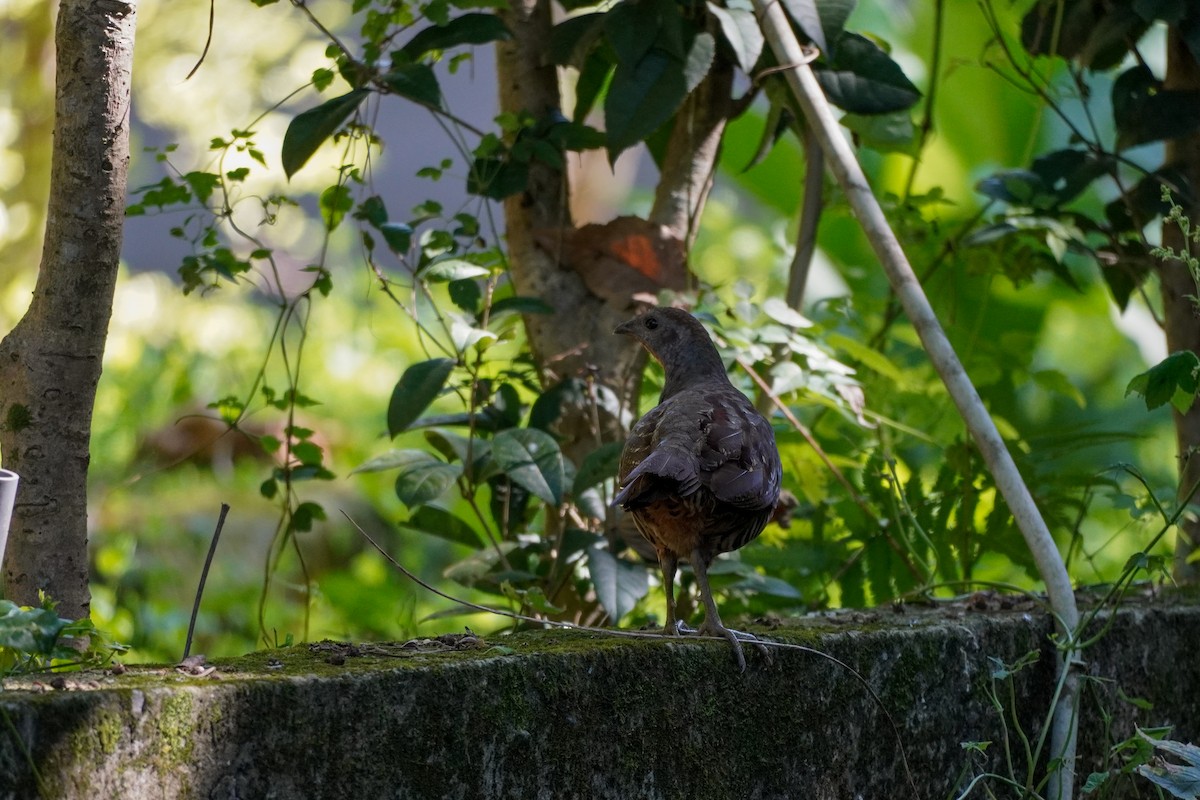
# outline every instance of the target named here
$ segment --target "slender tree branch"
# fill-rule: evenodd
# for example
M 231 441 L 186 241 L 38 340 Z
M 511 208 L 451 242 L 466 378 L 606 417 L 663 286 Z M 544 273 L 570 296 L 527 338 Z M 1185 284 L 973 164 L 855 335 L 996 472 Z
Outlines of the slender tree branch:
M 1079 614 L 1071 582 L 1051 534 L 994 423 L 952 347 L 884 215 L 808 64 L 787 71 L 786 77 L 822 145 L 831 168 L 868 237 L 909 318 L 956 405 L 1017 522 L 1043 579 L 1057 619 L 1060 642 L 1060 669 L 1065 672 L 1061 699 L 1054 712 L 1051 757 L 1060 765 L 1051 772 L 1051 797 L 1067 800 L 1073 796 L 1079 679 L 1074 667 L 1074 645 Z M 768 42 L 781 63 L 794 63 L 804 58 L 802 50 L 780 5 L 766 0 L 754 0 Z

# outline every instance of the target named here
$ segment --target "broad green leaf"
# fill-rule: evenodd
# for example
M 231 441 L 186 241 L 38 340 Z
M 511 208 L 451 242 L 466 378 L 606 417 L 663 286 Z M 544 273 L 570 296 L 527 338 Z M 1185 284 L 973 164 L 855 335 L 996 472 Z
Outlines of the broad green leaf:
M 617 475 L 622 449 L 622 444 L 615 442 L 610 442 L 601 445 L 586 456 L 574 478 L 572 489 L 572 493 L 577 496 L 581 494 L 587 489 Z
M 764 301 L 762 308 L 764 313 L 772 319 L 782 324 L 795 329 L 809 328 L 813 326 L 813 323 L 787 304 L 783 299 L 772 297 Z
M 643 0 L 636 2 L 626 0 L 615 6 L 604 15 L 603 23 L 606 37 L 616 55 L 617 62 L 628 67 L 633 67 L 649 54 L 656 44 L 659 30 L 662 24 L 658 4 L 652 0 Z
M 501 431 L 492 440 L 492 456 L 500 468 L 513 481 L 546 503 L 556 505 L 561 504 L 565 481 L 565 472 L 562 454 L 557 442 L 552 436 L 540 430 L 525 428 L 516 428 Z
M 686 85 L 682 65 L 662 50 L 654 49 L 633 66 L 623 62 L 618 63 L 605 99 L 605 123 L 608 137 L 609 162 L 614 162 L 621 152 L 640 141 L 668 120 L 686 96 Z
M 613 623 L 615 624 L 634 608 L 639 600 L 648 593 L 648 573 L 642 565 L 634 564 L 617 559 L 606 549 L 594 546 L 587 549 L 589 571 L 597 597 Z
M 284 137 L 281 150 L 281 159 L 286 175 L 290 178 L 306 163 L 320 145 L 338 130 L 370 93 L 365 89 L 356 89 L 346 94 L 329 100 L 314 108 L 297 115 L 290 123 Z
M 889 113 L 865 115 L 847 113 L 841 119 L 841 124 L 856 135 L 856 139 L 864 146 L 880 152 L 894 152 L 915 155 L 916 131 L 909 112 L 904 110 Z
M 605 15 L 601 13 L 589 13 L 568 19 L 554 26 L 551 32 L 548 51 L 554 64 L 575 66 L 581 68 L 592 44 L 603 31 L 602 25 Z
M 832 50 L 836 50 L 846 22 L 856 5 L 856 0 L 817 0 L 817 6 L 826 42 Z
M 479 548 L 483 542 L 482 538 L 472 526 L 454 514 L 435 506 L 426 506 L 420 508 L 406 520 L 399 523 L 400 527 L 409 529 L 473 548 Z
M 424 411 L 442 390 L 455 365 L 453 359 L 439 358 L 418 363 L 407 368 L 394 388 L 390 401 L 387 415 L 389 434 L 392 438 L 410 426 Z
M 709 10 L 718 20 L 723 36 L 733 51 L 739 67 L 748 74 L 752 74 L 764 46 L 764 37 L 751 4 L 745 0 L 730 0 L 728 8 L 723 8 L 710 1 L 707 5 Z
M 1183 413 L 1190 407 L 1198 388 L 1198 378 L 1197 374 L 1200 369 L 1200 358 L 1192 351 L 1178 351 L 1170 355 L 1158 364 L 1133 378 L 1128 385 L 1125 394 L 1137 393 L 1143 396 L 1148 410 L 1152 410 L 1170 401 Z
M 491 273 L 488 269 L 461 259 L 450 258 L 432 263 L 418 273 L 419 277 L 432 282 L 445 282 L 484 277 Z
M 1100 788 L 1109 779 L 1109 773 L 1105 772 L 1094 772 L 1090 773 L 1081 790 L 1083 794 L 1089 794 Z
M 462 472 L 462 467 L 457 464 L 449 464 L 436 458 L 423 450 L 397 451 L 407 456 L 400 465 L 395 484 L 395 490 L 398 498 L 409 508 L 414 508 L 432 501 L 444 493 L 455 482 Z
M 783 0 L 783 5 L 788 14 L 815 46 L 823 53 L 829 51 L 825 38 L 824 28 L 821 23 L 821 19 L 816 0 Z
M 420 63 L 397 64 L 381 78 L 391 91 L 396 94 L 425 105 L 436 108 L 442 108 L 442 97 L 437 79 L 433 71 L 428 65 Z
M 868 39 L 857 34 L 847 32 L 839 39 L 837 51 L 829 64 L 816 70 L 817 78 L 831 103 L 849 112 L 861 114 L 874 114 L 891 112 L 909 108 L 921 97 L 920 92 L 907 78 L 899 66 L 881 49 Z
M 445 25 L 428 27 L 417 33 L 400 51 L 410 62 L 414 62 L 426 53 L 435 50 L 444 50 L 461 45 L 478 45 L 511 38 L 511 34 L 500 19 L 493 14 L 477 13 L 468 13 L 451 20 Z
M 498 316 L 512 313 L 523 314 L 554 314 L 554 308 L 540 298 L 515 296 L 501 299 L 492 304 L 491 317 L 494 321 Z

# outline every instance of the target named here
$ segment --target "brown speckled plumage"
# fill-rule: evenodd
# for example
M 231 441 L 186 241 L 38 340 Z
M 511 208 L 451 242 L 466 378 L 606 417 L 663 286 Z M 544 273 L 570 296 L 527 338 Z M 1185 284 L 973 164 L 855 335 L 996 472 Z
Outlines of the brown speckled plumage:
M 782 470 L 771 426 L 730 382 L 718 353 L 701 323 L 687 312 L 672 308 L 655 308 L 619 326 L 615 332 L 635 336 L 664 367 L 666 380 L 659 404 L 633 426 L 623 451 L 618 476 L 620 491 L 614 501 L 631 514 L 638 530 L 655 547 L 663 572 L 667 598 L 667 633 L 680 633 L 674 610 L 673 582 L 678 560 L 687 559 L 693 566 L 706 610 L 700 633 L 725 636 L 734 646 L 740 666 L 745 666 L 737 634 L 722 625 L 707 581 L 707 568 L 716 555 L 740 548 L 759 534 L 773 515 L 780 493 Z

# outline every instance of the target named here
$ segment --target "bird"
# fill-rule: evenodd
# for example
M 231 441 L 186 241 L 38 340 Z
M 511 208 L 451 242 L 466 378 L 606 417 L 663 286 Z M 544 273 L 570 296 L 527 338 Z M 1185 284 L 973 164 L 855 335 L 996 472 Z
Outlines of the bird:
M 782 468 L 772 426 L 730 381 L 721 357 L 702 323 L 687 311 L 671 307 L 654 307 L 616 327 L 614 333 L 634 337 L 664 368 L 665 380 L 658 405 L 635 422 L 621 452 L 614 503 L 630 514 L 638 531 L 656 550 L 666 595 L 665 634 L 677 636 L 689 633 L 723 637 L 731 643 L 740 670 L 746 670 L 741 640 L 756 640 L 752 635 L 729 629 L 721 621 L 709 584 L 708 569 L 716 555 L 737 550 L 758 536 L 775 513 L 782 482 Z M 695 632 L 676 618 L 674 580 L 680 559 L 686 559 L 694 570 L 704 609 L 704 620 Z

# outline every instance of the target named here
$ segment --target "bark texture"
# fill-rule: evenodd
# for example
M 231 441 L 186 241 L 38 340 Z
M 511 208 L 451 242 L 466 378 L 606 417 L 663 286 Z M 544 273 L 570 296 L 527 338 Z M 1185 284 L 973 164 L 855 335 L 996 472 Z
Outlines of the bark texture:
M 1168 352 L 1187 350 L 1200 353 L 1200 313 L 1190 296 L 1200 295 L 1200 288 L 1184 264 L 1174 261 L 1162 263 L 1159 269 L 1162 288 L 1167 346 Z M 1175 411 L 1175 426 L 1180 475 L 1179 493 L 1181 501 L 1200 480 L 1200 403 L 1183 416 Z M 1166 143 L 1166 162 L 1180 167 L 1184 172 L 1190 190 L 1188 196 L 1176 198 L 1195 227 L 1200 221 L 1200 132 Z M 1192 56 L 1177 28 L 1172 28 L 1168 36 L 1168 67 L 1164 88 L 1176 90 L 1200 90 L 1200 66 Z M 1179 583 L 1194 583 L 1200 576 L 1200 564 L 1188 561 L 1200 544 L 1200 512 L 1194 510 L 1185 516 L 1175 550 L 1174 577 Z M 1185 251 L 1190 247 L 1178 227 L 1168 223 L 1163 229 L 1163 245 Z M 1191 497 L 1193 508 L 1200 507 L 1200 497 Z
M 566 173 L 536 160 L 531 166 L 528 188 L 504 201 L 511 276 L 518 294 L 542 298 L 554 308 L 554 314 L 526 316 L 528 338 L 545 388 L 572 377 L 587 380 L 592 392 L 574 393 L 579 405 L 564 408 L 559 432 L 564 436 L 563 451 L 576 462 L 603 441 L 621 440 L 628 422 L 591 403 L 597 391 L 621 402 L 636 394 L 644 359 L 637 345 L 612 333 L 632 312 L 591 294 L 578 274 L 563 267 L 553 243 L 539 247 L 535 234 L 540 231 L 563 231 L 564 236 L 572 229 Z M 500 14 L 514 37 L 497 45 L 497 64 L 501 111 L 516 113 L 527 111 L 539 119 L 561 108 L 556 67 L 544 56 L 552 25 L 549 0 L 515 0 Z
M 51 187 L 41 265 L 30 308 L 0 344 L 0 445 L 4 466 L 22 475 L 4 566 L 5 596 L 21 603 L 36 604 L 38 591 L 45 590 L 59 603 L 59 614 L 72 619 L 89 613 L 86 484 L 92 411 L 104 350 L 122 241 L 128 159 L 129 107 L 136 10 L 136 0 L 61 0 L 56 31 L 57 73 Z

